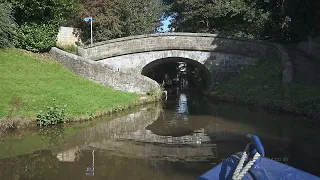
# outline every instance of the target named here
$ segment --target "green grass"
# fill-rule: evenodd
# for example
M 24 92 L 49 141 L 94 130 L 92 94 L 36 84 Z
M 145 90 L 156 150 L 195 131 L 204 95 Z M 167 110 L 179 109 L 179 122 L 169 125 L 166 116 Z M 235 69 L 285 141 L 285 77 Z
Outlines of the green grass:
M 94 113 L 110 111 L 116 109 L 121 109 L 137 102 L 137 95 L 133 93 L 127 93 L 114 90 L 92 82 L 74 74 L 63 67 L 59 64 L 52 61 L 43 59 L 38 56 L 27 53 L 21 50 L 13 49 L 8 49 L 4 50 L 0 50 L 0 84 L 1 88 L 0 93 L 0 118 L 6 116 L 12 103 L 12 99 L 18 99 L 20 103 L 20 110 L 14 112 L 13 116 L 20 117 L 25 117 L 34 119 L 40 110 L 51 104 L 54 98 L 59 105 L 67 105 L 67 117 L 70 118 L 84 116 Z
M 227 82 L 223 83 L 212 92 L 212 96 L 226 100 L 240 102 L 248 104 L 256 104 L 279 110 L 284 110 L 301 114 L 309 115 L 313 115 L 320 112 L 320 87 L 314 87 L 293 83 L 289 86 L 283 87 L 281 82 L 282 76 L 282 67 L 279 59 L 272 59 L 268 60 L 261 60 L 257 62 L 256 66 L 252 67 L 236 76 L 229 79 Z

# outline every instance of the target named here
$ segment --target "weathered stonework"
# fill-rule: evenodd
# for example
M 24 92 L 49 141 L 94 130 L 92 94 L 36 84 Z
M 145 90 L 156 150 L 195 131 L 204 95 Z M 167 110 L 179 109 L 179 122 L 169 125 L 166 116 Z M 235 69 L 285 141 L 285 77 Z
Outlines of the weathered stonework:
M 157 82 L 149 78 L 136 73 L 130 73 L 129 71 L 125 72 L 121 72 L 113 70 L 108 66 L 98 62 L 87 60 L 84 58 L 61 50 L 57 48 L 51 48 L 50 54 L 58 60 L 60 64 L 61 64 L 76 74 L 86 78 L 90 80 L 113 88 L 117 90 L 132 92 L 140 94 L 146 94 L 152 92 L 159 91 L 160 87 Z
M 283 65 L 283 83 L 287 84 L 292 82 L 292 65 L 288 56 L 281 45 L 261 41 L 242 38 L 229 37 L 212 34 L 188 33 L 167 33 L 163 34 L 154 34 L 135 36 L 116 39 L 97 43 L 93 46 L 78 48 L 78 54 L 83 57 L 97 61 L 112 68 L 113 70 L 125 72 L 135 72 L 139 75 L 145 66 L 149 66 L 153 63 L 159 63 L 158 60 L 162 61 L 169 58 L 182 58 L 190 60 L 196 63 L 204 65 L 210 75 L 212 83 L 209 87 L 210 90 L 216 84 L 238 73 L 243 69 L 255 63 L 257 59 L 280 57 Z
M 170 50 L 165 51 L 146 52 L 131 54 L 120 56 L 112 57 L 98 61 L 99 62 L 110 67 L 116 71 L 126 71 L 135 72 L 139 75 L 147 65 L 149 67 L 154 66 L 159 63 L 163 63 L 167 60 L 171 60 L 174 61 L 178 58 L 182 58 L 190 63 L 195 63 L 206 68 L 207 72 L 211 81 L 207 88 L 210 89 L 216 84 L 221 82 L 227 78 L 238 73 L 243 69 L 253 64 L 258 58 L 248 57 L 244 56 L 235 54 L 230 54 L 218 52 L 194 51 Z M 165 59 L 170 58 L 172 59 Z

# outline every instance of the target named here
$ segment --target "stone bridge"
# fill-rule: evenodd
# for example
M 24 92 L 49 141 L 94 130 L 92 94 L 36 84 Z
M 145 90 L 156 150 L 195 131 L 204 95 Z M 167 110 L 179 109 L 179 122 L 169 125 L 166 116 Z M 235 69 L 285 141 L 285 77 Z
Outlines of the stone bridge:
M 93 46 L 83 47 L 79 47 L 77 53 L 80 57 L 109 68 L 113 72 L 119 72 L 137 75 L 144 75 L 149 69 L 170 61 L 184 61 L 188 63 L 192 63 L 204 71 L 208 79 L 207 90 L 211 90 L 214 85 L 229 78 L 229 77 L 238 73 L 249 66 L 253 65 L 259 59 L 269 59 L 277 56 L 281 56 L 281 51 L 278 46 L 272 43 L 242 38 L 229 37 L 212 34 L 186 33 L 165 33 L 163 34 L 154 34 L 135 36 L 116 39 L 97 43 Z M 111 79 L 106 79 L 104 84 L 114 87 L 116 83 L 110 83 Z M 131 80 L 129 83 L 124 82 L 124 84 L 131 84 Z M 96 79 L 88 77 L 90 79 Z

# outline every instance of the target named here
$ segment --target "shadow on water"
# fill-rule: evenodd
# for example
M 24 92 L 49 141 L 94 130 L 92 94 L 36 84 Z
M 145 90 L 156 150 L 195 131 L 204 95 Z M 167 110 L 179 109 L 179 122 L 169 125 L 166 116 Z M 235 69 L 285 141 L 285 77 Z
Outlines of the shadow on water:
M 0 179 L 126 179 L 194 179 L 215 165 L 236 152 L 244 149 L 247 142 L 244 135 L 251 133 L 259 135 L 266 149 L 266 156 L 314 174 L 319 175 L 314 162 L 320 160 L 316 155 L 319 150 L 318 140 L 319 134 L 315 129 L 306 125 L 306 118 L 248 107 L 237 106 L 224 103 L 213 102 L 198 94 L 187 92 L 177 96 L 171 95 L 165 103 L 150 105 L 109 120 L 100 120 L 83 123 L 79 129 L 79 125 L 66 125 L 62 127 L 41 129 L 29 135 L 11 139 L 4 139 L 0 145 L 3 150 L 3 144 L 11 145 L 13 153 L 9 157 L 5 157 L 7 152 L 2 150 L 0 162 Z

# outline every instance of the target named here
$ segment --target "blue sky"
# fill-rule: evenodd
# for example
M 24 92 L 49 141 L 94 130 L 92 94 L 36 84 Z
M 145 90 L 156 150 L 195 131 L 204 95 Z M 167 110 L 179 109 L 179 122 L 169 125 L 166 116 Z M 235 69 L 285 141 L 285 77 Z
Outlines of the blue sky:
M 163 26 L 160 27 L 164 29 L 163 30 L 162 32 L 168 32 L 169 31 L 169 27 L 168 27 L 170 24 L 171 19 L 172 21 L 172 17 L 168 17 L 166 20 L 162 21 L 163 25 Z

